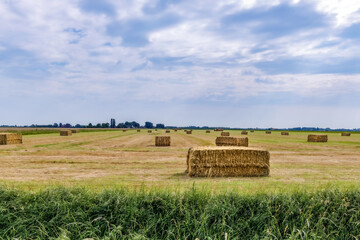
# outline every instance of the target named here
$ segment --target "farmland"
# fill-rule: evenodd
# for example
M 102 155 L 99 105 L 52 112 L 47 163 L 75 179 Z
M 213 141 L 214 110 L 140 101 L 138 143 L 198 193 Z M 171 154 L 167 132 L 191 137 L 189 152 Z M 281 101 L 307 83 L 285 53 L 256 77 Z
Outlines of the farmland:
M 270 173 L 269 177 L 249 178 L 242 177 L 202 178 L 190 178 L 185 173 L 187 152 L 190 147 L 201 146 L 212 146 L 220 132 L 195 130 L 189 135 L 182 131 L 166 133 L 162 129 L 148 134 L 148 130 L 108 131 L 103 129 L 99 131 L 87 130 L 68 136 L 60 136 L 59 132 L 36 130 L 23 135 L 23 144 L 0 145 L 0 239 L 188 239 L 358 239 L 360 235 L 359 227 L 360 221 L 359 201 L 360 173 L 360 134 L 353 134 L 349 137 L 342 137 L 340 133 L 328 133 L 328 143 L 307 143 L 307 132 L 291 132 L 288 136 L 274 130 L 270 135 L 261 130 L 249 134 L 249 147 L 268 149 L 270 153 Z M 171 147 L 155 147 L 155 136 L 171 135 Z M 244 137 L 240 131 L 231 130 L 230 136 Z
M 143 129 L 139 134 L 136 130 L 120 131 L 103 131 L 85 131 L 66 137 L 61 137 L 58 132 L 54 133 L 27 135 L 23 135 L 23 145 L 6 145 L 0 146 L 0 184 L 6 187 L 28 190 L 39 190 L 54 186 L 85 187 L 94 191 L 101 191 L 105 189 L 127 188 L 136 189 L 144 188 L 183 191 L 194 187 L 209 190 L 215 193 L 233 191 L 244 194 L 265 193 L 277 193 L 303 191 L 314 191 L 328 189 L 346 190 L 360 188 L 360 134 L 353 134 L 349 137 L 344 137 L 339 133 L 327 133 L 329 137 L 329 143 L 307 143 L 308 132 L 290 132 L 290 136 L 282 136 L 277 130 L 268 135 L 263 131 L 249 132 L 249 147 L 268 149 L 271 155 L 270 162 L 270 176 L 258 178 L 189 178 L 185 173 L 187 152 L 190 147 L 215 145 L 215 136 L 220 136 L 220 132 L 207 133 L 203 130 L 194 130 L 192 134 L 187 134 L 183 131 L 165 133 L 165 129 L 148 133 Z M 171 147 L 156 147 L 154 138 L 159 135 L 171 135 Z M 244 137 L 240 131 L 230 130 L 230 136 Z

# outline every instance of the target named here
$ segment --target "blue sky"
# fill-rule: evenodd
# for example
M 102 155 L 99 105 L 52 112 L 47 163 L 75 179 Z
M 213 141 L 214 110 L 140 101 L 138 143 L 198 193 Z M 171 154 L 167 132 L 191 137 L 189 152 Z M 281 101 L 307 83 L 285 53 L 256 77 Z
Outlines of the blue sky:
M 0 124 L 41 124 L 64 122 L 85 124 L 89 123 L 106 122 L 113 117 L 119 122 L 134 120 L 142 124 L 146 121 L 171 125 L 199 125 L 241 127 L 286 127 L 309 126 L 341 128 L 360 128 L 360 2 L 356 0 L 278 1 L 237 1 L 143 0 L 139 1 L 93 0 L 25 0 L 15 1 L 0 1 L 0 105 L 1 109 Z

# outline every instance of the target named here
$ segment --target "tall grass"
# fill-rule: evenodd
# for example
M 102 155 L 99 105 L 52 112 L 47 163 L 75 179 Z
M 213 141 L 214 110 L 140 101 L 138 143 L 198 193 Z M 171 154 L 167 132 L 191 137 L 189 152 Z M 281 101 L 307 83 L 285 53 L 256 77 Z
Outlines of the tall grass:
M 174 193 L 154 191 L 149 192 L 143 191 L 117 190 L 107 191 L 100 193 L 91 193 L 84 189 L 72 189 L 60 188 L 33 193 L 1 188 L 0 193 L 0 239 L 82 239 L 86 238 L 103 239 L 223 239 L 232 239 L 360 239 L 360 191 L 345 192 L 329 191 L 308 194 L 304 193 L 299 193 L 288 195 L 258 195 L 248 196 L 231 193 L 214 195 L 207 192 L 194 189 L 184 193 Z

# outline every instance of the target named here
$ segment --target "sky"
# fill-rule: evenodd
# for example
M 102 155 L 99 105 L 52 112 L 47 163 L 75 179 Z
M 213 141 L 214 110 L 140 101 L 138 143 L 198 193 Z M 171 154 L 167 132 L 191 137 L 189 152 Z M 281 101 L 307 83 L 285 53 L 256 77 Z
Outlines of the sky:
M 114 117 L 117 122 L 136 121 L 143 125 L 145 121 L 181 126 L 266 127 L 286 128 L 297 127 L 360 128 L 360 0 L 299 0 L 295 1 L 273 0 L 218 0 L 139 0 L 135 1 L 125 0 L 0 0 L 0 124 L 18 125 L 63 123 L 82 124 L 108 122 Z

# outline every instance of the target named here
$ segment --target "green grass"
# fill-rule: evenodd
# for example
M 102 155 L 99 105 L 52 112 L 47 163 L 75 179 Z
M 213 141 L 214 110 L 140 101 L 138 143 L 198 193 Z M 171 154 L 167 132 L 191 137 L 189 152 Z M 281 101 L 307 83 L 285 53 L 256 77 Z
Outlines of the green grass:
M 58 130 L 53 129 L 55 130 L 43 130 L 39 129 L 41 130 L 10 130 L 5 132 L 17 133 L 21 133 L 23 135 L 31 135 L 48 134 L 58 133 L 61 131 L 57 129 Z
M 82 239 L 86 238 L 105 239 L 225 239 L 225 233 L 228 239 L 358 239 L 360 235 L 360 191 L 327 191 L 312 193 L 301 192 L 297 193 L 273 195 L 269 194 L 243 195 L 232 192 L 214 195 L 207 191 L 193 188 L 185 192 L 158 191 L 158 190 L 149 191 L 142 189 L 138 191 L 126 189 L 112 190 L 96 193 L 83 189 L 75 189 L 59 188 L 32 193 L 23 191 L 0 188 L 0 239 Z

